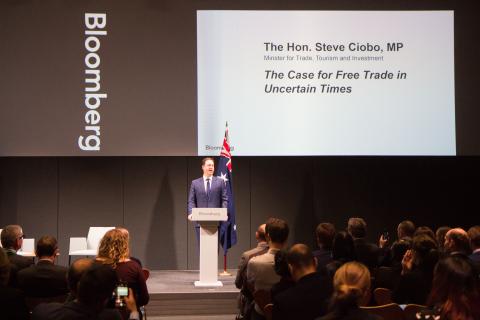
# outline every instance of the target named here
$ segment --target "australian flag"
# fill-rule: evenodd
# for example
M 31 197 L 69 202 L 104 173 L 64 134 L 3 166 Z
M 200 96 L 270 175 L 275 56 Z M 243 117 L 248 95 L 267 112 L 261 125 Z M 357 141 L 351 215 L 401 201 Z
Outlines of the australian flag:
M 223 179 L 226 185 L 228 198 L 228 220 L 220 223 L 220 239 L 225 255 L 230 247 L 231 247 L 237 243 L 237 238 L 235 216 L 235 212 L 233 192 L 232 171 L 232 166 L 231 155 L 228 137 L 228 123 L 227 125 L 223 142 L 223 146 L 221 151 L 216 174 L 219 178 Z

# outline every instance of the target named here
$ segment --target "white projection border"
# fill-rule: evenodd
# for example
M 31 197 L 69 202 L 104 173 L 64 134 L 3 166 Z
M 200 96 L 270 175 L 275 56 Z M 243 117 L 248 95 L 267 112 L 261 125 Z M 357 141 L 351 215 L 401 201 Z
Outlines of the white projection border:
M 234 155 L 268 156 L 277 155 L 455 155 L 454 48 L 453 11 L 209 11 L 197 11 L 198 118 L 198 155 L 218 155 L 227 120 Z

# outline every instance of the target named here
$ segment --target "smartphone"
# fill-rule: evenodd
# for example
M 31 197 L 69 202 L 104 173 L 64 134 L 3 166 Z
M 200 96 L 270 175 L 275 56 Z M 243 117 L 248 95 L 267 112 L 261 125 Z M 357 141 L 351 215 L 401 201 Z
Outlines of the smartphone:
M 384 231 L 382 234 L 383 239 L 385 240 L 389 240 L 389 235 L 388 231 Z
M 116 288 L 116 295 L 119 297 L 123 297 L 128 296 L 128 286 L 124 285 L 118 285 Z

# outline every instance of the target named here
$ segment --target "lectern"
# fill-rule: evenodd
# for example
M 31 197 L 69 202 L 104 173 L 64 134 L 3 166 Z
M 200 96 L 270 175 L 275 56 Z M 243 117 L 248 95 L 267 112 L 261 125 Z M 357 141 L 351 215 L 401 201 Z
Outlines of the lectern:
M 227 221 L 228 217 L 226 208 L 193 208 L 192 213 L 191 220 L 199 223 L 200 227 L 200 261 L 199 265 L 200 269 L 199 274 L 199 280 L 194 283 L 195 287 L 218 287 L 223 286 L 222 282 L 218 280 L 218 225 L 220 221 Z

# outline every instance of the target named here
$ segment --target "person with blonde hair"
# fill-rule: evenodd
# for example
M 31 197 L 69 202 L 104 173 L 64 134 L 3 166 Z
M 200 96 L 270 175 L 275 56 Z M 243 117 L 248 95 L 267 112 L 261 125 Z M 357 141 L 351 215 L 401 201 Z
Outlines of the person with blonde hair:
M 333 280 L 334 292 L 331 299 L 330 306 L 330 312 L 326 315 L 316 320 L 377 320 L 382 319 L 375 315 L 372 315 L 358 307 L 367 304 L 371 296 L 371 278 L 369 270 L 366 266 L 358 262 L 351 261 L 344 264 L 336 271 Z
M 113 229 L 107 232 L 101 240 L 100 243 L 96 260 L 98 263 L 110 265 L 116 272 L 120 282 L 128 285 L 132 290 L 135 295 L 135 299 L 139 307 L 146 305 L 149 300 L 149 295 L 146 283 L 146 279 L 142 269 L 138 263 L 130 259 L 129 240 L 128 232 L 125 232 L 126 229 L 122 228 L 123 229 Z

